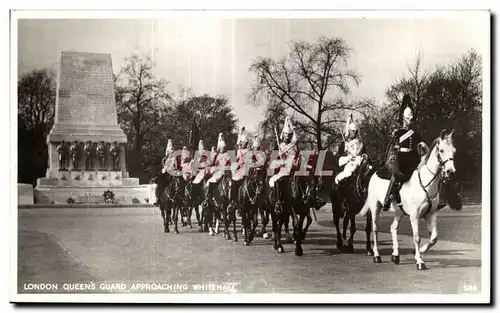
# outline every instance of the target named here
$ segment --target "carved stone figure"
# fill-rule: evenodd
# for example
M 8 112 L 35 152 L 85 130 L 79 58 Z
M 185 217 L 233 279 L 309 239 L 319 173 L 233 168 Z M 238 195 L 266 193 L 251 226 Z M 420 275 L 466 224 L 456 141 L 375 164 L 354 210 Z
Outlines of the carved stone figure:
M 100 170 L 104 170 L 105 168 L 105 146 L 104 141 L 101 141 L 97 146 L 97 155 L 99 163 L 99 168 Z
M 70 154 L 72 162 L 72 165 L 73 169 L 78 169 L 78 142 L 76 141 L 74 141 L 70 147 Z
M 116 141 L 111 145 L 110 150 L 110 152 L 112 159 L 113 170 L 117 171 L 118 169 L 119 171 L 119 158 L 120 148 Z
M 56 150 L 57 149 L 59 164 L 59 171 L 67 170 L 66 169 L 67 155 L 66 144 L 64 140 L 57 146 Z
M 85 144 L 84 148 L 85 158 L 85 169 L 87 170 L 91 170 L 93 166 L 93 161 L 92 159 L 94 155 L 94 147 L 91 141 L 89 141 Z

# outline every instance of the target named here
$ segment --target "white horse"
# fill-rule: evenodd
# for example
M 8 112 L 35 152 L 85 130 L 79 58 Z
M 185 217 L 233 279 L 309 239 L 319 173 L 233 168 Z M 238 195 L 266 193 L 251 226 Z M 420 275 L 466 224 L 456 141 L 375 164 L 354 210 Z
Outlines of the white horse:
M 453 131 L 447 135 L 444 129 L 435 141 L 418 167 L 413 173 L 409 181 L 402 185 L 400 192 L 402 208 L 393 200 L 389 211 L 395 215 L 390 229 L 393 243 L 393 251 L 391 259 L 395 264 L 399 264 L 399 247 L 397 233 L 399 223 L 404 213 L 409 216 L 413 233 L 413 239 L 415 246 L 415 258 L 418 270 L 425 270 L 426 266 L 420 255 L 436 244 L 438 238 L 437 225 L 437 215 L 439 200 L 439 184 L 442 179 L 447 179 L 456 172 L 453 159 L 456 150 L 452 140 Z M 374 263 L 381 263 L 378 246 L 379 215 L 390 181 L 382 179 L 375 173 L 370 180 L 367 199 L 359 215 L 365 216 L 370 209 L 372 217 L 374 246 L 373 244 Z M 430 233 L 429 242 L 420 248 L 420 236 L 418 222 L 420 218 L 424 218 Z

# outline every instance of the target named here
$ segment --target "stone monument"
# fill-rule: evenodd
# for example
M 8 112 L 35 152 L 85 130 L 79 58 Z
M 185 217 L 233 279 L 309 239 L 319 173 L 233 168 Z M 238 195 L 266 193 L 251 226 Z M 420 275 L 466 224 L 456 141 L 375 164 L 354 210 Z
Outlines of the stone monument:
M 114 193 L 114 199 L 119 203 L 145 203 L 149 195 L 149 187 L 139 185 L 139 178 L 129 178 L 126 166 L 126 149 L 127 139 L 123 131 L 118 125 L 112 68 L 111 54 L 72 52 L 62 52 L 57 81 L 57 89 L 55 115 L 55 122 L 47 138 L 49 157 L 46 177 L 38 179 L 35 191 L 35 203 L 104 203 L 104 193 L 109 190 Z M 112 144 L 119 153 L 112 156 L 109 152 Z

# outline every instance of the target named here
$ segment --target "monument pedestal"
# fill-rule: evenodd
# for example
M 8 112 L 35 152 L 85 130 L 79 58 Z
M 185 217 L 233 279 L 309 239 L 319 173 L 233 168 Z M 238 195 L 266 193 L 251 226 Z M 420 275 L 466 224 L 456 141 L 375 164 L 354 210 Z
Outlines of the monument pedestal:
M 55 122 L 47 138 L 49 157 L 46 177 L 38 179 L 34 192 L 35 203 L 105 203 L 104 193 L 109 190 L 114 193 L 114 201 L 123 204 L 155 202 L 150 198 L 150 187 L 140 186 L 138 178 L 129 178 L 126 166 L 126 148 L 127 138 L 118 124 L 111 59 L 109 54 L 70 52 L 62 52 L 57 82 Z M 97 153 L 99 145 L 102 149 L 104 158 L 100 162 Z M 69 144 L 73 146 L 74 156 L 69 154 Z M 113 156 L 116 156 L 116 164 L 113 164 Z

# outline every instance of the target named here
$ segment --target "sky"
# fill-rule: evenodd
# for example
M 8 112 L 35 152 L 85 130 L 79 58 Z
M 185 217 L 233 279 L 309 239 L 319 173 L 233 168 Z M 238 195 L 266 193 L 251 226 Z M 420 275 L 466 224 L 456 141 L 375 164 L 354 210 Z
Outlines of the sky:
M 481 53 L 489 49 L 488 42 L 482 34 L 483 29 L 476 19 L 460 18 L 377 19 L 373 18 L 357 19 L 267 19 L 189 18 L 184 16 L 179 18 L 137 19 L 19 19 L 18 24 L 18 74 L 41 68 L 50 68 L 56 70 L 61 51 L 111 53 L 114 72 L 118 72 L 126 57 L 135 52 L 150 55 L 155 61 L 154 76 L 169 80 L 169 90 L 175 94 L 183 87 L 189 87 L 196 94 L 224 95 L 228 97 L 241 126 L 246 126 L 248 130 L 255 130 L 259 122 L 263 119 L 264 107 L 257 107 L 247 101 L 247 97 L 254 81 L 254 75 L 248 71 L 251 62 L 260 56 L 278 58 L 287 53 L 290 41 L 299 40 L 314 42 L 319 36 L 342 37 L 352 49 L 350 65 L 361 77 L 361 84 L 352 90 L 351 99 L 373 98 L 377 104 L 384 104 L 385 92 L 389 86 L 408 72 L 408 66 L 421 51 L 424 68 L 431 71 L 437 64 L 451 64 L 470 49 L 474 49 Z

